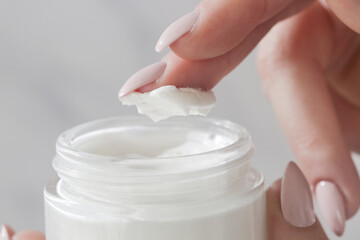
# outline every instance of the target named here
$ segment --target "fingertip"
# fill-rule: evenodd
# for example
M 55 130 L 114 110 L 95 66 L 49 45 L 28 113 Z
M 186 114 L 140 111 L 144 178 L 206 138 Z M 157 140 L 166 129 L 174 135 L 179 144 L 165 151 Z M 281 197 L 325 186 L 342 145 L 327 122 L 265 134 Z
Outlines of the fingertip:
M 36 231 L 22 231 L 18 233 L 17 233 L 13 236 L 13 240 L 45 240 L 45 235 L 43 233 Z
M 320 181 L 316 186 L 315 191 L 319 206 L 320 210 L 321 211 L 325 221 L 328 225 L 333 231 L 336 235 L 341 236 L 345 229 L 345 223 L 346 219 L 345 214 L 345 208 L 344 199 L 338 187 L 334 183 L 327 181 Z
M 270 202 L 271 207 L 276 206 L 276 207 L 279 211 L 281 209 L 281 205 L 280 198 L 281 194 L 282 178 L 281 178 L 279 179 L 278 179 L 273 183 L 269 186 L 266 192 L 267 200 L 269 204 Z
M 120 90 L 118 94 L 119 98 L 123 97 L 136 90 L 142 87 L 152 83 L 158 80 L 162 75 L 166 69 L 167 65 L 165 62 L 159 61 L 161 62 L 154 63 L 140 70 L 131 76 L 125 83 Z
M 10 237 L 12 237 L 14 235 L 14 231 L 9 225 L 5 224 L 4 224 L 0 226 L 1 230 L 5 229 L 5 230 L 9 236 Z
M 355 166 L 354 165 L 352 169 L 354 172 L 354 174 L 352 174 L 353 178 L 349 177 L 348 184 L 348 186 L 343 191 L 345 196 L 346 204 L 346 218 L 349 219 L 355 215 L 358 211 L 360 207 L 360 179 L 358 174 L 357 173 Z M 341 184 L 340 187 L 342 189 Z
M 5 225 L 1 225 L 0 228 L 0 239 L 3 240 L 9 240 L 11 237 L 7 227 Z
M 174 22 L 168 27 L 164 30 L 156 44 L 155 49 L 156 52 L 160 52 L 170 45 L 171 44 L 176 41 L 185 34 L 192 30 L 192 29 L 196 23 L 197 19 L 198 19 L 199 13 L 196 9 L 195 11 L 189 13 L 180 18 Z
M 280 178 L 278 179 L 268 187 L 267 192 L 268 190 L 268 193 L 280 196 L 282 182 L 282 178 Z
M 285 220 L 284 216 L 281 209 L 281 199 L 282 183 L 283 179 L 277 179 L 267 190 L 267 211 L 268 233 L 268 240 L 286 240 L 290 239 L 295 240 L 301 240 L 305 239 L 312 240 L 326 240 L 328 239 L 319 221 L 315 220 L 313 224 L 309 226 L 305 227 L 298 227 L 294 226 Z
M 312 226 L 315 222 L 316 216 L 314 211 L 312 195 L 310 187 L 305 177 L 300 169 L 296 164 L 297 163 L 291 161 L 288 164 L 285 171 L 282 183 L 281 194 L 281 207 L 283 216 L 285 220 L 293 226 L 302 228 Z

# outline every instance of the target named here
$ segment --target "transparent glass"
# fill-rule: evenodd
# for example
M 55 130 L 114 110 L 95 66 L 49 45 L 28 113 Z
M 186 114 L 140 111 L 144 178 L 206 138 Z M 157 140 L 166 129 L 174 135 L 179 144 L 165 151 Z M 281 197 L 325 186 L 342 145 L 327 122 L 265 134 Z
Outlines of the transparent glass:
M 48 240 L 181 240 L 266 240 L 266 207 L 263 175 L 251 167 L 251 159 L 254 153 L 254 148 L 249 133 L 242 127 L 229 121 L 197 117 L 185 118 L 175 118 L 155 124 L 144 117 L 137 117 L 119 117 L 95 121 L 78 126 L 60 135 L 56 144 L 56 155 L 52 163 L 57 175 L 45 188 L 45 208 L 46 232 Z

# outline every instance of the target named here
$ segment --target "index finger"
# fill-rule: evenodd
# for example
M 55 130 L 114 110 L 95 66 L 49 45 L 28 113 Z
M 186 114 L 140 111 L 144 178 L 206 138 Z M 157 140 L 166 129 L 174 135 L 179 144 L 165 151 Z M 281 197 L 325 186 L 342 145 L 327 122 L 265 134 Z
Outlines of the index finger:
M 196 60 L 213 58 L 222 55 L 241 43 L 242 40 L 257 26 L 279 13 L 294 2 L 300 0 L 225 0 L 221 1 L 215 0 L 204 0 L 199 3 L 194 12 L 188 14 L 176 21 L 167 28 L 161 36 L 155 50 L 160 51 L 171 44 L 172 50 L 179 56 L 186 59 Z

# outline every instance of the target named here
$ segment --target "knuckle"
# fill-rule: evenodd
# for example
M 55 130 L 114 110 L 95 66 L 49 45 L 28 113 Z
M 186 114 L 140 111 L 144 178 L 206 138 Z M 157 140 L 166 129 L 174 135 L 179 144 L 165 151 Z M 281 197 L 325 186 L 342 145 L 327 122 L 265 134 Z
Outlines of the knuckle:
M 301 156 L 304 158 L 308 159 L 317 154 L 327 153 L 327 152 L 331 151 L 330 147 L 331 147 L 329 143 L 324 138 L 319 135 L 315 135 L 297 136 L 292 139 L 295 139 L 294 144 L 295 151 Z
M 322 143 L 320 142 L 322 142 L 319 136 L 314 135 L 310 136 L 298 137 L 297 141 L 296 141 L 298 149 L 302 151 L 307 150 L 311 150 L 316 148 L 321 147 Z

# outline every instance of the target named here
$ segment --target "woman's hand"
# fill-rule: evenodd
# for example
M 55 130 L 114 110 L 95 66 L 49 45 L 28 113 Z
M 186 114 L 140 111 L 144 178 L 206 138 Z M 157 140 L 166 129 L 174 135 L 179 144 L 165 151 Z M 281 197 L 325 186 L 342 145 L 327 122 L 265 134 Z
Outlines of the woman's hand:
M 310 4 L 313 0 L 225 0 L 221 1 L 213 0 L 202 0 L 194 11 L 177 20 L 164 31 L 156 45 L 156 50 L 160 51 L 170 44 L 172 51 L 164 57 L 160 63 L 151 65 L 135 74 L 126 82 L 118 95 L 123 96 L 135 90 L 146 92 L 165 85 L 174 85 L 178 87 L 188 87 L 201 88 L 205 90 L 213 88 L 219 81 L 239 64 L 253 49 L 271 28 L 277 22 L 301 10 Z
M 341 235 L 344 231 L 345 221 L 356 213 L 359 207 L 360 199 L 360 190 L 359 177 L 350 155 L 350 150 L 360 152 L 360 35 L 360 3 L 350 0 L 337 1 L 329 0 L 329 6 L 324 2 L 317 2 L 301 13 L 276 25 L 262 42 L 259 53 L 259 70 L 264 81 L 264 88 L 273 106 L 286 135 L 289 140 L 300 165 L 313 188 L 325 220 L 337 235 Z
M 269 240 L 297 240 L 326 240 L 328 239 L 320 223 L 316 218 L 313 206 L 312 196 L 309 184 L 307 182 L 304 175 L 294 162 L 290 162 L 287 167 L 283 178 L 274 182 L 267 190 L 267 213 L 268 235 Z
M 305 0 L 203 0 L 193 12 L 180 19 L 165 30 L 155 49 L 160 50 L 170 44 L 172 51 L 163 58 L 161 62 L 152 65 L 132 76 L 120 91 L 120 95 L 125 95 L 133 91 L 146 92 L 165 85 L 200 88 L 205 90 L 213 88 L 221 79 L 239 64 L 273 26 L 277 24 L 270 32 L 261 45 L 258 64 L 263 80 L 265 90 L 272 104 L 301 167 L 317 198 L 321 210 L 326 221 L 336 234 L 340 235 L 344 232 L 345 221 L 356 213 L 360 204 L 360 183 L 359 176 L 350 155 L 350 150 L 360 151 L 360 46 L 359 42 L 360 24 L 360 3 L 356 0 L 328 0 L 329 6 L 324 2 Z M 289 19 L 279 22 L 291 15 Z
M 10 227 L 6 225 L 2 225 L 0 231 L 0 240 L 45 240 L 45 236 L 41 233 L 36 231 L 25 231 L 19 232 L 15 234 L 11 227 Z

